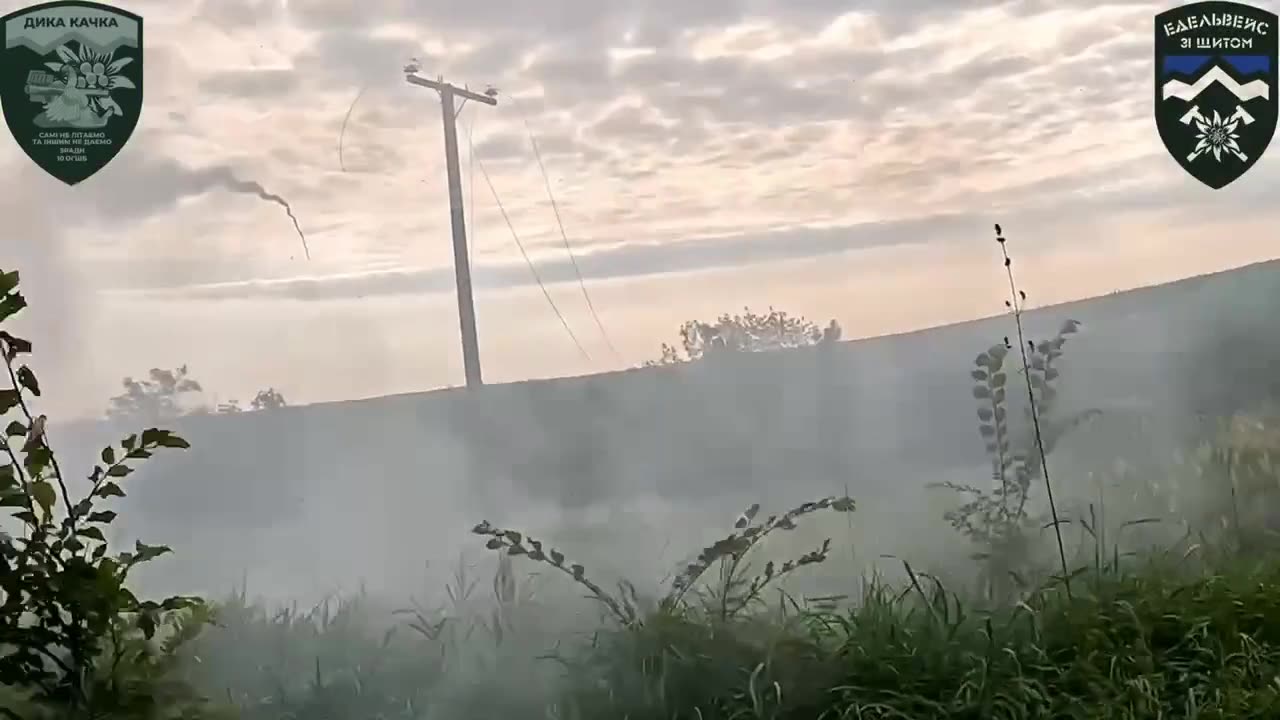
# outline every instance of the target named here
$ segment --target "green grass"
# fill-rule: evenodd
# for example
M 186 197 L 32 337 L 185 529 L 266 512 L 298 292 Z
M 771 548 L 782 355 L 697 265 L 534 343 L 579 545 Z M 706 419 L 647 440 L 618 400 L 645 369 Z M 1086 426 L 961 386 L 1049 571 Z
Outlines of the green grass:
M 786 598 L 725 619 L 709 603 L 650 612 L 632 626 L 607 626 L 538 660 L 536 649 L 516 643 L 509 653 L 491 636 L 389 632 L 360 613 L 358 601 L 314 613 L 268 613 L 236 599 L 224 606 L 220 624 L 186 649 L 186 677 L 213 698 L 234 699 L 232 717 L 269 719 L 487 718 L 591 720 L 912 718 L 1280 718 L 1280 561 L 1271 556 L 1245 564 L 1224 554 L 1206 557 L 1202 547 L 1190 546 L 1179 552 L 1132 562 L 1122 571 L 1104 567 L 1078 570 L 1069 600 L 1058 581 L 1007 607 L 981 610 L 928 577 L 913 573 L 903 589 L 874 581 L 840 608 Z M 456 655 L 487 654 L 489 662 L 462 664 Z
M 1069 602 L 1055 592 L 1014 610 L 966 616 L 963 606 L 939 591 L 920 603 L 897 599 L 883 587 L 874 588 L 855 611 L 804 614 L 789 628 L 746 650 L 727 640 L 721 648 L 689 655 L 681 652 L 688 641 L 669 637 L 645 694 L 602 704 L 598 695 L 584 694 L 598 705 L 592 717 L 776 717 L 780 718 L 907 717 L 973 718 L 1012 717 L 1196 717 L 1182 712 L 1187 700 L 1197 698 L 1204 717 L 1235 717 L 1247 708 L 1262 710 L 1273 703 L 1275 664 L 1280 655 L 1271 626 L 1280 618 L 1274 599 L 1274 578 L 1213 579 L 1194 584 L 1136 577 L 1104 582 L 1096 594 Z M 696 691 L 672 693 L 671 673 L 693 680 Z M 738 629 L 724 628 L 727 637 L 742 638 Z

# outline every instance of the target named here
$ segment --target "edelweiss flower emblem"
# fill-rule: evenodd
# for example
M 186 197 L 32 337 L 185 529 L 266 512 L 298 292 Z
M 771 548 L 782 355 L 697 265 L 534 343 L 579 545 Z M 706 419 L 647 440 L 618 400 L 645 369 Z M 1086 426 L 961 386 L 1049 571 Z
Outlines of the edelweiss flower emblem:
M 1239 137 L 1237 130 L 1241 120 L 1234 115 L 1224 119 L 1216 109 L 1211 118 L 1201 115 L 1194 119 L 1197 143 L 1192 153 L 1192 158 L 1211 153 L 1217 162 L 1221 162 L 1225 153 L 1229 153 L 1242 160 L 1248 160 L 1238 144 Z

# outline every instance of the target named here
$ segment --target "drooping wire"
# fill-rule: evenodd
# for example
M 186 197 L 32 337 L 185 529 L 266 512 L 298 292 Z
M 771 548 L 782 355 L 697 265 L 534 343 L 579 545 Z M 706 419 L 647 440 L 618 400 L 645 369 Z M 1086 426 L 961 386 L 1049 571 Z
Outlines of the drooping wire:
M 496 205 L 532 275 L 547 301 L 571 339 L 585 359 L 590 363 L 592 359 L 571 328 L 563 314 L 555 303 L 523 245 L 482 161 L 478 156 L 472 155 L 473 159 L 490 190 Z
M 580 288 L 592 317 L 610 351 L 616 360 L 621 361 L 621 356 L 614 345 L 595 308 L 586 286 L 575 255 L 565 229 L 537 141 L 526 115 L 520 108 L 520 104 L 514 96 L 508 95 L 513 107 L 520 116 L 527 133 L 532 150 L 544 182 L 545 187 L 559 230 L 564 245 L 569 257 Z
M 347 128 L 348 123 L 356 106 L 369 86 L 369 82 L 361 87 L 351 103 L 344 117 L 338 138 L 337 151 L 340 170 L 346 173 L 343 154 L 345 133 Z
M 475 211 L 474 194 L 474 171 L 478 167 L 517 246 L 531 273 L 558 319 L 584 358 L 590 362 L 592 358 L 572 330 L 563 314 L 555 303 L 525 249 L 483 163 L 475 153 L 474 142 L 475 116 L 473 112 L 468 124 L 469 172 L 470 216 L 468 224 L 472 230 L 471 241 L 468 245 L 468 265 L 472 264 L 475 243 L 474 224 Z M 596 312 L 586 288 L 574 254 L 567 238 L 541 155 L 527 120 L 525 124 L 561 233 L 589 309 L 611 352 L 620 359 L 619 355 Z M 346 172 L 343 154 L 346 128 L 355 108 L 368 88 L 368 84 L 360 88 L 344 116 L 338 139 L 337 154 L 341 171 Z

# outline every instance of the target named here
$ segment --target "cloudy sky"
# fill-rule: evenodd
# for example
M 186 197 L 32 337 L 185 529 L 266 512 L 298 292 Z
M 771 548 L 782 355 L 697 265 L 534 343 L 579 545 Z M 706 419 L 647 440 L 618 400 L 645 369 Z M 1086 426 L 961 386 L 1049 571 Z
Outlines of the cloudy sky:
M 1215 192 L 1190 179 L 1165 152 L 1152 119 L 1152 17 L 1163 3 L 948 0 L 360 0 L 127 0 L 117 4 L 146 18 L 145 107 L 138 129 L 122 154 L 97 176 L 71 189 L 41 174 L 12 142 L 0 143 L 0 167 L 7 177 L 0 261 L 22 271 L 33 305 L 26 319 L 50 393 L 45 407 L 64 416 L 98 413 L 124 376 L 184 363 L 222 401 L 274 385 L 295 403 L 380 395 L 462 383 L 439 105 L 434 93 L 405 85 L 401 68 L 416 56 L 424 74 L 501 92 L 497 107 L 467 105 L 459 115 L 465 195 L 471 204 L 479 329 L 486 379 L 492 382 L 618 369 L 654 356 L 683 320 L 769 304 L 822 321 L 837 317 L 850 337 L 876 335 L 988 315 L 1002 309 L 1002 273 L 990 225 L 1004 224 L 1032 303 L 1054 303 L 1280 257 L 1274 188 L 1280 185 L 1280 160 L 1273 152 L 1237 183 Z M 468 135 L 530 257 L 585 352 L 580 352 L 538 289 L 468 148 Z M 257 182 L 290 201 L 309 239 L 310 261 L 282 208 L 210 182 L 220 172 Z M 529 141 L 536 136 L 561 218 L 608 340 L 588 311 Z M 342 143 L 338 132 L 358 92 Z M 2 0 L 4 12 L 30 4 Z

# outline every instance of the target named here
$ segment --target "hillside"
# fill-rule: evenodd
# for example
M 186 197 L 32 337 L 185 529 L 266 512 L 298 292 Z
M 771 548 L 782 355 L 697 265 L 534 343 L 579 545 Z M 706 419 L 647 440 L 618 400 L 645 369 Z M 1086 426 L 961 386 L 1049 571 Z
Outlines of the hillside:
M 622 507 L 629 499 L 656 498 L 688 508 L 713 507 L 745 497 L 767 503 L 849 488 L 860 499 L 891 503 L 938 479 L 981 480 L 986 462 L 975 425 L 968 373 L 977 353 L 1014 331 L 1010 318 L 998 317 L 919 332 L 843 343 L 823 349 L 736 356 L 712 363 L 486 387 L 474 394 L 453 390 L 290 408 L 275 412 L 184 419 L 176 425 L 195 447 L 180 457 L 158 458 L 133 481 L 134 530 L 169 540 L 186 537 L 185 556 L 248 550 L 268 538 L 315 537 L 317 529 L 349 527 L 354 517 L 372 519 L 373 532 L 336 548 L 357 563 L 362 552 L 398 554 L 409 536 L 453 541 L 478 518 L 555 508 Z M 1074 408 L 1100 407 L 1116 428 L 1141 415 L 1151 443 L 1167 443 L 1194 414 L 1226 412 L 1276 396 L 1280 364 L 1280 261 L 1036 311 L 1026 318 L 1029 335 L 1044 338 L 1069 317 L 1084 323 L 1062 362 L 1064 399 Z M 88 463 L 91 450 L 119 433 L 107 426 L 60 429 L 58 441 Z M 405 546 L 403 563 L 416 563 L 421 549 Z M 216 581 L 235 581 L 243 568 L 236 566 Z

